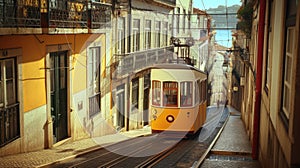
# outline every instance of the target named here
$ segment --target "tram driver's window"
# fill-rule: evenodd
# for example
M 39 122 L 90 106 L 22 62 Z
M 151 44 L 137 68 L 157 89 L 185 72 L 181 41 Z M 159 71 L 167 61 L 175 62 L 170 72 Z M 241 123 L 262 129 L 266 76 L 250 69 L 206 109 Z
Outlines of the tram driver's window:
M 163 105 L 166 106 L 173 107 L 177 107 L 178 105 L 178 84 L 177 82 L 173 82 L 167 81 L 168 82 L 163 82 Z
M 161 104 L 161 82 L 159 81 L 152 81 L 152 104 L 155 105 L 160 106 Z

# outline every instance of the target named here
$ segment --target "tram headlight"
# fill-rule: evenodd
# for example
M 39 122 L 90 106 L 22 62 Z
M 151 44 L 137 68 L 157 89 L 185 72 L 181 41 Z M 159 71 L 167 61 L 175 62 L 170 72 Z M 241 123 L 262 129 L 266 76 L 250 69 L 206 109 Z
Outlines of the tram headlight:
M 156 120 L 157 118 L 157 110 L 156 109 L 152 109 L 152 116 L 153 120 Z
M 168 115 L 166 118 L 166 120 L 170 123 L 171 123 L 175 120 L 173 116 L 172 115 Z
M 156 109 L 152 109 L 152 114 L 155 115 L 157 114 L 157 110 Z

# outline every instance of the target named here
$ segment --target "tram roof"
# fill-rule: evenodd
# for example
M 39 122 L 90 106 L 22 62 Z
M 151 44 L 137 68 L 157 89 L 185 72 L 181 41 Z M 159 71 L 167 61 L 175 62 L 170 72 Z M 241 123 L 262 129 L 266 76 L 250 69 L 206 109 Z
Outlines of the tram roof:
M 198 71 L 202 73 L 203 73 L 207 74 L 206 73 L 190 65 L 186 64 L 180 64 L 172 63 L 169 63 L 165 64 L 156 64 L 150 67 L 152 69 L 188 69 Z

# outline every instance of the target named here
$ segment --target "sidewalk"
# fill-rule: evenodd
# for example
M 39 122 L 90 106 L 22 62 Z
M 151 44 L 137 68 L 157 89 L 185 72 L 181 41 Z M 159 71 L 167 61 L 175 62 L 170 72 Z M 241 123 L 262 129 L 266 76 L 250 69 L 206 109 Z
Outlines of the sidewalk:
M 48 149 L 32 152 L 19 154 L 0 157 L 0 168 L 14 168 L 19 167 L 17 168 L 34 167 L 41 167 L 58 161 L 63 160 L 70 158 L 73 158 L 87 152 L 92 151 L 107 145 L 125 140 L 131 138 L 149 134 L 151 133 L 150 127 L 145 127 L 141 129 L 128 131 L 115 134 L 98 137 L 91 139 L 91 138 L 79 140 L 78 141 L 68 142 L 59 146 Z
M 208 158 L 204 162 L 201 167 L 204 168 L 218 168 L 216 167 L 222 168 L 226 167 L 231 168 L 258 168 L 261 166 L 257 160 L 252 160 L 251 155 L 252 150 L 248 135 L 246 134 L 246 130 L 243 122 L 241 118 L 241 113 L 230 107 L 229 108 L 230 115 L 223 131 L 218 139 L 216 143 L 213 147 Z

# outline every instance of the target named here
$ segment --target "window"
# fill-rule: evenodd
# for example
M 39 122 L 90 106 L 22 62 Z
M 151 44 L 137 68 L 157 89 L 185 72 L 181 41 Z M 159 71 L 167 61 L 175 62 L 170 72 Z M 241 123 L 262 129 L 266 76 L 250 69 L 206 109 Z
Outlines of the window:
M 0 96 L 0 108 L 3 107 L 5 107 L 16 103 L 16 94 L 15 68 L 15 60 L 13 59 L 6 59 L 4 60 L 0 60 L 0 87 L 1 91 Z
M 168 82 L 163 82 L 163 105 L 169 107 L 177 107 L 178 105 L 178 83 L 176 82 L 172 82 L 166 81 Z
M 161 45 L 166 46 L 167 46 L 168 42 L 168 22 L 163 22 L 163 32 L 162 37 L 163 39 L 162 40 L 163 44 Z
M 117 51 L 116 53 L 120 54 L 124 54 L 125 52 L 125 18 L 123 17 L 118 17 L 118 20 L 117 25 L 118 23 L 117 36 L 118 36 L 117 39 L 118 39 L 117 44 Z
M 20 127 L 19 120 L 19 105 L 17 101 L 16 76 L 17 77 L 15 68 L 16 66 L 16 62 L 15 58 L 10 58 L 6 59 L 0 59 L 0 147 L 12 141 L 20 136 L 19 125 Z
M 185 107 L 194 105 L 193 104 L 193 83 L 191 82 L 181 82 L 180 85 L 180 100 L 181 98 L 180 103 L 181 101 L 180 106 Z
M 292 97 L 291 99 L 292 91 L 292 77 L 294 73 L 292 71 L 293 66 L 294 58 L 293 59 L 294 53 L 293 48 L 295 32 L 295 27 L 289 27 L 287 30 L 286 39 L 286 43 L 285 62 L 284 70 L 283 87 L 283 98 L 282 109 L 287 119 L 289 119 L 289 115 L 291 108 L 291 103 Z
M 284 62 L 282 81 L 282 89 L 281 114 L 282 118 L 286 126 L 288 127 L 288 121 L 290 117 L 291 109 L 293 101 L 292 92 L 293 92 L 292 88 L 293 84 L 293 78 L 295 74 L 294 70 L 293 72 L 294 66 L 295 58 L 295 50 L 294 52 L 295 44 L 295 37 L 296 33 L 295 29 L 296 21 L 296 14 L 297 10 L 296 6 L 296 1 L 292 0 L 289 0 L 287 4 L 285 28 L 285 51 L 283 56 Z
M 133 22 L 133 36 L 132 34 L 133 38 L 132 36 L 133 40 L 133 50 L 132 50 L 133 52 L 141 50 L 140 49 L 140 20 L 138 19 L 134 19 Z
M 200 80 L 197 80 L 195 84 L 195 104 L 197 104 L 201 102 L 202 101 L 200 96 L 201 92 L 201 87 L 200 83 L 201 85 Z
M 100 60 L 100 47 L 90 47 L 89 49 L 87 61 L 88 61 L 87 73 L 88 83 L 88 87 L 89 107 L 89 115 L 90 117 L 100 112 L 101 105 L 101 101 L 100 82 L 100 71 L 101 67 Z
M 156 43 L 155 47 L 160 47 L 160 41 L 161 27 L 161 22 L 160 21 L 156 21 L 155 24 L 155 45 Z
M 143 48 L 148 49 L 152 48 L 151 47 L 151 20 L 146 20 L 145 29 L 145 36 L 144 41 L 145 39 L 144 43 L 145 47 Z
M 183 16 L 181 17 L 183 17 L 182 21 L 183 19 L 183 25 L 182 23 L 183 27 L 183 33 L 185 33 L 186 19 L 186 11 L 187 10 L 183 9 Z
M 200 38 L 206 37 L 207 31 L 208 30 L 200 30 Z
M 272 8 L 273 8 L 273 1 L 269 1 L 268 12 L 269 10 L 268 21 L 268 25 L 267 30 L 268 28 L 267 35 L 267 50 L 265 64 L 265 86 L 264 88 L 267 94 L 269 94 L 268 93 L 270 89 L 270 70 L 271 72 L 270 65 L 270 60 L 272 55 L 271 51 L 272 47 L 272 36 L 273 38 L 272 30 L 273 20 L 274 16 Z
M 155 105 L 160 106 L 161 104 L 161 82 L 159 81 L 152 81 L 152 104 Z
M 202 80 L 204 81 L 201 81 L 201 90 L 202 88 L 201 93 L 201 101 L 204 102 L 206 101 L 207 97 L 207 87 L 206 80 Z
M 176 31 L 178 35 L 180 28 L 180 9 L 178 6 L 177 11 L 177 19 L 176 26 L 177 30 Z

